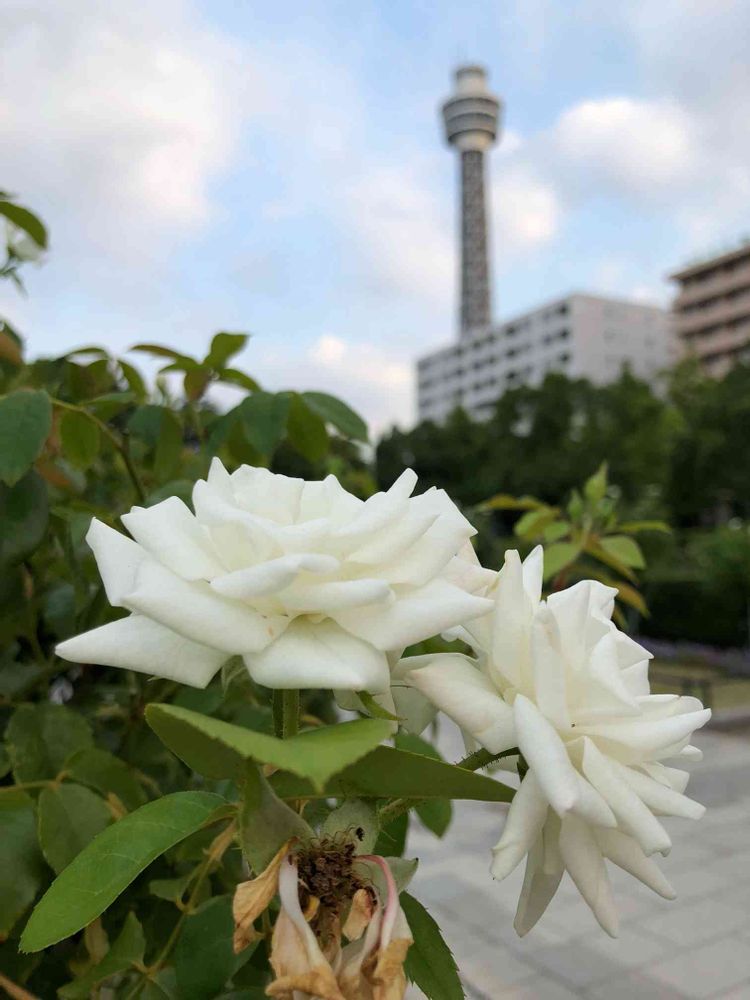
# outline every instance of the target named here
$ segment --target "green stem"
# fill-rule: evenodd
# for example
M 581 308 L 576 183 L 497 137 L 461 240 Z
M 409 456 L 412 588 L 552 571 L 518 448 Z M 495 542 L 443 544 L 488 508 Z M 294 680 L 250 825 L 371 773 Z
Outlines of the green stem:
M 276 689 L 273 695 L 273 712 L 275 733 L 278 738 L 288 738 L 297 734 L 299 730 L 300 698 L 298 689 L 282 690 Z
M 476 771 L 496 761 L 509 756 L 516 756 L 519 752 L 517 748 L 512 748 L 497 754 L 492 754 L 484 749 L 480 749 L 456 762 L 454 766 L 471 771 Z M 417 802 L 422 801 L 417 797 L 404 797 L 395 799 L 380 810 L 378 818 L 381 828 L 387 825 L 414 806 Z

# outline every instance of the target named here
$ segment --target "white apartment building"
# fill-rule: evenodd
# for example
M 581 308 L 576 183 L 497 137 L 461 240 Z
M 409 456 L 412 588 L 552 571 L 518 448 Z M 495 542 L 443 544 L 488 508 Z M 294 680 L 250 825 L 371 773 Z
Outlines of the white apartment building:
M 594 295 L 574 293 L 485 330 L 465 331 L 459 340 L 420 359 L 417 363 L 418 419 L 442 422 L 459 405 L 477 420 L 489 419 L 499 397 L 507 390 L 521 384 L 538 385 L 548 372 L 560 371 L 572 378 L 584 377 L 598 385 L 616 380 L 626 365 L 635 376 L 649 381 L 674 362 L 675 349 L 667 312 L 657 307 Z

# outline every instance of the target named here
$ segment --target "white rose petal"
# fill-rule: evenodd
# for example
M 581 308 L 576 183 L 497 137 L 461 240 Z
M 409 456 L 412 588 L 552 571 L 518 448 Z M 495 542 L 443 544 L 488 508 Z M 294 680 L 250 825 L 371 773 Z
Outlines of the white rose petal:
M 139 615 L 131 616 L 102 626 L 60 643 L 57 647 L 56 653 L 64 659 L 80 663 L 92 663 L 128 669 L 182 682 L 198 688 L 205 688 L 227 657 L 227 653 L 195 642 L 154 621 Z

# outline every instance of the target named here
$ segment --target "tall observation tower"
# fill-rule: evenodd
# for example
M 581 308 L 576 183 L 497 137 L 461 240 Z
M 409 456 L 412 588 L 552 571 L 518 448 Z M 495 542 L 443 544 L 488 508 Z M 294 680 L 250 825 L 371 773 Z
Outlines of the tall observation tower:
M 460 332 L 463 337 L 471 331 L 489 327 L 491 320 L 491 295 L 489 271 L 487 219 L 487 198 L 485 192 L 485 154 L 498 138 L 501 101 L 488 91 L 486 69 L 476 65 L 466 65 L 457 69 L 455 76 L 455 92 L 442 106 L 447 142 L 459 151 L 461 186 L 461 281 Z

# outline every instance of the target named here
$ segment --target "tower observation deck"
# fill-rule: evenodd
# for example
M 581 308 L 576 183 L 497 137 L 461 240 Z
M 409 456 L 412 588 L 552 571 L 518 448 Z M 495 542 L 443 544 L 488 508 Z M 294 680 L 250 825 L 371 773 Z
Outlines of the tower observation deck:
M 498 139 L 501 101 L 488 91 L 486 71 L 479 65 L 466 65 L 457 69 L 455 76 L 455 91 L 441 107 L 447 142 L 460 153 L 461 219 L 461 274 L 460 335 L 489 327 L 491 322 L 491 292 L 489 266 L 485 154 Z

